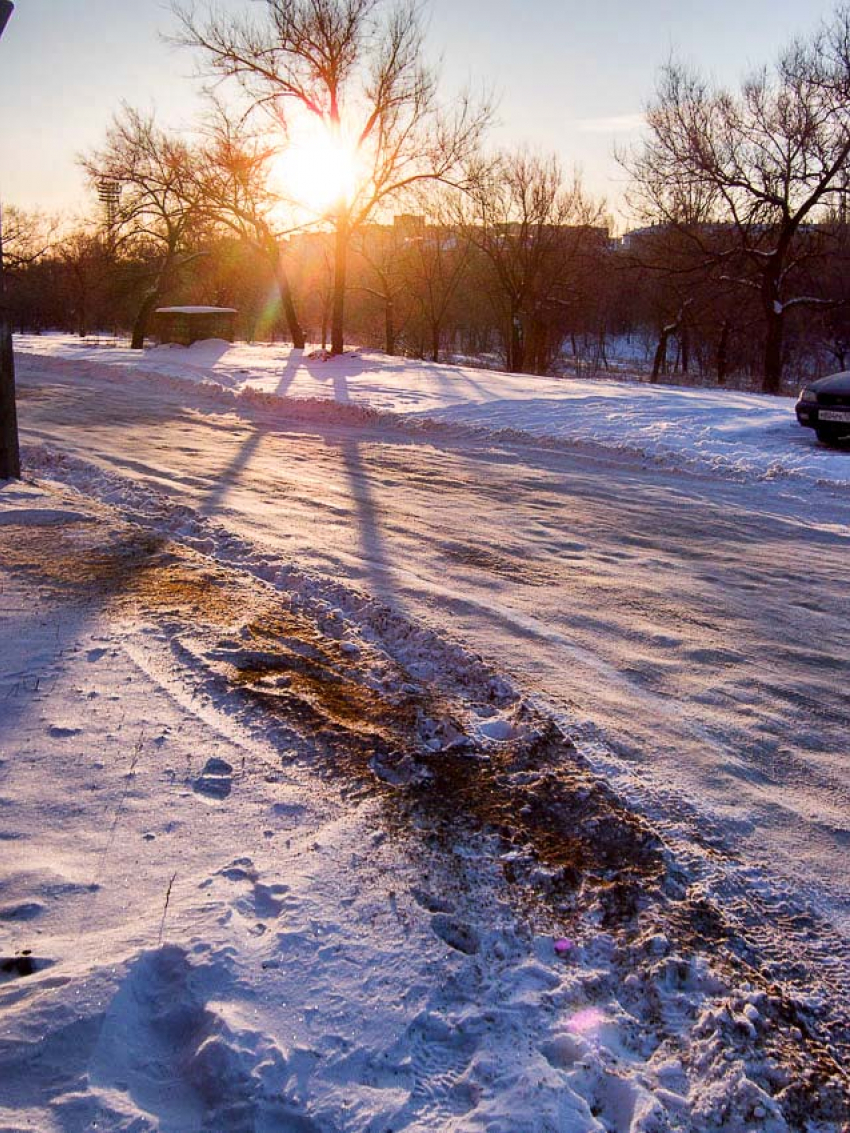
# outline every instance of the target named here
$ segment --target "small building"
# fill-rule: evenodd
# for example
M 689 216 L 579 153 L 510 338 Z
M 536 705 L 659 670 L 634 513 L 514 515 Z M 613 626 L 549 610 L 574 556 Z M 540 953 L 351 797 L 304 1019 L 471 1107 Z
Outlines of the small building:
M 156 309 L 154 331 L 161 343 L 173 343 L 188 346 L 197 341 L 208 339 L 222 339 L 232 343 L 234 339 L 234 328 L 237 309 L 202 306 L 177 306 Z

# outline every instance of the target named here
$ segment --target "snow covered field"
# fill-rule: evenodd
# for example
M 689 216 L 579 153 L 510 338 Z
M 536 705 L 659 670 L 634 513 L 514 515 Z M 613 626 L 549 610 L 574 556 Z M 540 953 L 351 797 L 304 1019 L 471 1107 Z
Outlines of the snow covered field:
M 850 453 L 818 446 L 812 431 L 797 425 L 792 399 L 620 381 L 540 378 L 403 360 L 365 352 L 330 360 L 314 359 L 283 346 L 234 344 L 212 341 L 190 347 L 166 346 L 146 350 L 143 356 L 122 346 L 83 342 L 68 335 L 18 336 L 16 349 L 43 357 L 101 364 L 200 382 L 215 382 L 235 394 L 255 390 L 275 397 L 329 399 L 382 412 L 429 419 L 500 433 L 528 434 L 555 442 L 593 444 L 637 454 L 671 467 L 711 474 L 765 480 L 787 477 L 825 485 L 850 486 Z
M 553 382 L 353 355 L 329 364 L 266 348 L 210 344 L 138 354 L 47 337 L 17 343 L 27 484 L 0 487 L 0 633 L 15 646 L 0 655 L 0 1131 L 226 1133 L 664 1133 L 672 1131 L 843 1133 L 850 1118 L 846 849 L 846 634 L 836 614 L 845 586 L 847 453 L 822 450 L 788 419 L 788 402 L 615 383 Z M 705 443 L 697 455 L 660 444 L 645 396 Z M 574 439 L 589 445 L 586 469 L 566 456 Z M 618 755 L 604 746 L 607 728 L 632 743 Z M 667 475 L 666 467 L 695 470 L 706 482 Z M 776 471 L 783 444 L 798 464 Z
M 827 1048 L 825 1005 L 784 995 L 687 868 L 601 783 L 551 724 L 478 660 L 353 590 L 300 572 L 156 493 L 47 453 L 29 462 L 40 483 L 0 487 L 0 566 L 5 640 L 17 645 L 0 656 L 3 832 L 0 993 L 0 1130 L 264 1133 L 429 1130 L 578 1133 L 661 1133 L 666 1130 L 840 1130 L 847 1116 L 845 1078 Z

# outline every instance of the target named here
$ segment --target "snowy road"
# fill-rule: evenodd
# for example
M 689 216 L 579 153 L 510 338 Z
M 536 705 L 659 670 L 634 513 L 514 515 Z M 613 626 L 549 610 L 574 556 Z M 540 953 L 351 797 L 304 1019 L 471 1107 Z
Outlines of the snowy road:
M 278 421 L 243 408 L 239 417 L 181 389 L 148 389 L 140 380 L 76 374 L 28 361 L 19 368 L 23 441 L 49 444 L 122 474 L 166 489 L 183 502 L 311 569 L 350 580 L 470 645 L 559 712 L 618 786 L 663 819 L 672 839 L 698 833 L 720 849 L 718 870 L 730 888 L 764 870 L 776 886 L 812 903 L 850 938 L 850 758 L 850 652 L 846 604 L 850 538 L 850 504 L 845 496 L 769 483 L 745 485 L 673 474 L 603 453 L 556 451 L 434 431 Z

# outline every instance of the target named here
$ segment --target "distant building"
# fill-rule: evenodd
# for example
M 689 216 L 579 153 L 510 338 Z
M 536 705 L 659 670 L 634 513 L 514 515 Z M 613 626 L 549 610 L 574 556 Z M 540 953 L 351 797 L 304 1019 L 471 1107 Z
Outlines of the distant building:
M 408 239 L 417 239 L 424 236 L 426 225 L 425 217 L 423 215 L 411 214 L 399 214 L 394 216 L 393 223 L 395 234 L 403 240 Z

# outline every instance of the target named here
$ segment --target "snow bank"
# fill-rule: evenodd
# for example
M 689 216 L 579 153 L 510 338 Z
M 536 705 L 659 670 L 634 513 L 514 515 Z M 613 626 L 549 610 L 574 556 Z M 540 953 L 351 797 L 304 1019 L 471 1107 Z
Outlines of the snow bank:
M 18 336 L 18 351 L 64 362 L 104 363 L 125 373 L 218 385 L 234 393 L 261 395 L 267 400 L 325 400 L 353 409 L 398 415 L 426 426 L 431 421 L 498 434 L 502 439 L 553 444 L 588 444 L 608 448 L 702 474 L 763 480 L 792 477 L 811 484 L 850 487 L 850 452 L 820 447 L 811 431 L 796 424 L 792 399 L 620 381 L 539 378 L 421 362 L 355 352 L 327 360 L 279 345 L 198 343 L 189 348 L 169 346 L 150 348 L 142 354 L 116 345 L 82 342 L 68 335 Z

